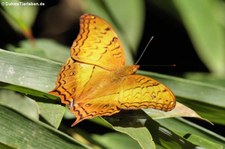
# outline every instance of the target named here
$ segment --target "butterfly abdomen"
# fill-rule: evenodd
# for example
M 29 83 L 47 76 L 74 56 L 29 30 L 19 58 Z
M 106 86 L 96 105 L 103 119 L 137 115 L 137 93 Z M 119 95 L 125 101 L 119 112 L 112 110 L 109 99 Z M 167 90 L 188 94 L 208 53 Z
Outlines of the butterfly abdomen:
M 139 67 L 139 65 L 132 65 L 128 66 L 125 66 L 121 68 L 120 68 L 116 71 L 112 74 L 118 78 L 120 78 L 130 75 L 135 74 Z

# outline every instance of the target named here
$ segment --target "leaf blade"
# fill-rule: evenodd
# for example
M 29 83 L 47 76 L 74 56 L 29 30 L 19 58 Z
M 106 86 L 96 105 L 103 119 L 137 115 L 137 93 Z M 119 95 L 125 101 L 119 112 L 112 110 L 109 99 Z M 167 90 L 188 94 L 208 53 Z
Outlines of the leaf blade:
M 83 149 L 88 147 L 77 142 L 68 136 L 59 131 L 48 126 L 47 125 L 35 120 L 26 117 L 13 110 L 1 105 L 0 106 L 0 113 L 1 117 L 0 124 L 0 142 L 4 143 L 5 144 L 10 144 L 18 148 L 54 148 L 58 149 L 63 148 L 78 148 Z

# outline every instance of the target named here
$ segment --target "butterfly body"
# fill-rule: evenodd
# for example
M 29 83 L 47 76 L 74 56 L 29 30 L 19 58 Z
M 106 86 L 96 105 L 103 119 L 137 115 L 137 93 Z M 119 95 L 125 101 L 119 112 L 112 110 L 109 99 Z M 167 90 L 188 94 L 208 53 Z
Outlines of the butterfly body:
M 81 15 L 80 32 L 77 38 L 74 42 L 71 48 L 71 58 L 69 58 L 62 68 L 58 76 L 55 89 L 49 93 L 59 96 L 62 103 L 69 105 L 71 112 L 75 114 L 77 119 L 72 125 L 73 126 L 85 119 L 92 118 L 96 116 L 109 116 L 118 112 L 123 109 L 126 110 L 132 110 L 144 108 L 152 108 L 167 111 L 172 110 L 175 106 L 175 98 L 172 92 L 162 84 L 155 80 L 144 76 L 135 74 L 139 67 L 138 65 L 125 66 L 125 57 L 122 45 L 116 34 L 107 22 L 96 16 L 88 14 Z

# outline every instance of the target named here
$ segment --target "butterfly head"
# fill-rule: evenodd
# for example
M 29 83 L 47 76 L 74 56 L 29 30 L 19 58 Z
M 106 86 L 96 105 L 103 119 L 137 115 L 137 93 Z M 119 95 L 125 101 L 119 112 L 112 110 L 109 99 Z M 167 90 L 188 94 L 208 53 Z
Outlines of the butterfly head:
M 127 73 L 128 74 L 132 74 L 136 73 L 136 72 L 139 68 L 141 66 L 137 65 L 130 65 L 132 66 L 127 66 L 125 69 L 125 70 Z

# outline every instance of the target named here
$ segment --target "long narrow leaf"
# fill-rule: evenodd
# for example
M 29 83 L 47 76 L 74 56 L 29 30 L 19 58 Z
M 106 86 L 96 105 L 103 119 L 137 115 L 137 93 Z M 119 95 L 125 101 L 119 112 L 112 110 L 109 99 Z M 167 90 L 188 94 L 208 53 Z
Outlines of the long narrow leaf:
M 57 130 L 52 128 L 45 124 L 35 120 L 33 120 L 24 116 L 17 112 L 4 106 L 0 106 L 0 113 L 1 117 L 0 124 L 0 142 L 4 144 L 9 144 L 14 147 L 17 148 L 29 149 L 32 148 L 38 148 L 53 149 L 51 148 L 60 149 L 65 148 L 69 149 L 73 149 L 75 148 L 80 149 L 89 148 L 77 142 L 73 139 L 65 134 Z

